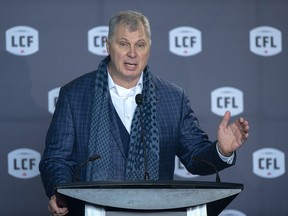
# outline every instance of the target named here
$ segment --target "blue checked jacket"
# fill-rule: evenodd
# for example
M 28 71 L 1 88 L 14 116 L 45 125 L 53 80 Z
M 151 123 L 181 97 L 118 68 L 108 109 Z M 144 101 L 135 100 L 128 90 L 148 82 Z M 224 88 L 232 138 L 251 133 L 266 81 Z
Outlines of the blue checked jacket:
M 88 148 L 92 102 L 93 96 L 95 71 L 77 78 L 61 88 L 55 111 L 46 137 L 46 146 L 39 167 L 43 184 L 45 188 L 47 196 L 50 197 L 55 193 L 54 187 L 59 183 L 65 183 L 74 181 L 75 174 L 74 173 L 76 167 L 88 158 Z M 157 109 L 157 122 L 159 129 L 160 150 L 159 173 L 159 180 L 172 180 L 174 175 L 175 158 L 176 154 L 183 164 L 192 174 L 205 175 L 214 173 L 214 169 L 202 162 L 196 162 L 191 159 L 194 155 L 200 157 L 214 164 L 219 171 L 231 165 L 222 161 L 217 152 L 215 142 L 211 142 L 206 134 L 200 127 L 197 119 L 192 110 L 187 96 L 182 89 L 173 84 L 154 76 L 153 78 L 156 85 L 156 92 L 158 100 L 156 107 Z M 113 151 L 113 158 L 115 170 L 114 175 L 115 180 L 123 180 L 125 169 L 125 157 L 123 145 L 121 141 L 119 130 L 116 129 L 111 131 Z M 85 181 L 86 173 L 85 165 L 79 172 L 80 181 Z M 117 120 L 113 124 L 117 128 Z M 237 157 L 234 157 L 233 165 Z

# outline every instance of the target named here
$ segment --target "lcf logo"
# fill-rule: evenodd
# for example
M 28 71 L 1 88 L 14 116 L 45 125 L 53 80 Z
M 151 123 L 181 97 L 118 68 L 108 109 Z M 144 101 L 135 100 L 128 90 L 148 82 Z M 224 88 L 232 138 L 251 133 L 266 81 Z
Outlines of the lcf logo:
M 187 27 L 183 26 L 184 27 L 179 27 L 172 29 L 169 33 L 169 51 L 173 53 L 180 56 L 190 56 L 195 55 L 202 51 L 202 43 L 201 32 L 197 29 L 191 27 Z
M 35 176 L 39 175 L 38 164 L 39 166 L 40 158 L 41 158 L 40 153 L 34 150 L 25 148 L 20 148 L 22 149 L 17 149 L 8 153 L 8 173 L 12 176 L 13 176 L 17 178 L 26 179 L 35 177 Z
M 30 55 L 36 53 L 39 49 L 39 39 L 38 32 L 36 29 L 26 26 L 16 26 L 11 28 L 6 31 L 6 50 L 12 54 L 21 56 L 25 56 Z
M 279 150 L 272 148 L 264 148 L 258 150 L 253 153 L 253 173 L 257 175 L 264 178 L 275 178 L 280 176 L 284 174 L 285 172 L 285 157 L 284 153 Z
M 242 113 L 244 109 L 243 94 L 241 90 L 231 87 L 223 87 L 215 89 L 211 93 L 211 111 L 215 114 L 222 116 L 224 115 L 225 111 L 229 110 L 231 112 L 231 116 L 234 116 Z
M 53 114 L 55 110 L 57 101 L 58 99 L 59 93 L 61 88 L 60 87 L 56 87 L 58 88 L 55 88 L 49 91 L 48 94 L 48 109 L 49 113 Z
M 264 56 L 272 56 L 277 54 L 281 52 L 282 50 L 282 38 L 281 31 L 275 28 L 267 26 L 263 26 L 252 29 L 250 32 L 250 51 L 255 54 L 257 55 Z
M 106 44 L 106 42 L 108 34 L 108 26 L 99 26 L 94 28 L 93 28 L 88 31 L 88 50 L 92 53 L 97 54 L 95 55 L 105 56 L 107 55 Z

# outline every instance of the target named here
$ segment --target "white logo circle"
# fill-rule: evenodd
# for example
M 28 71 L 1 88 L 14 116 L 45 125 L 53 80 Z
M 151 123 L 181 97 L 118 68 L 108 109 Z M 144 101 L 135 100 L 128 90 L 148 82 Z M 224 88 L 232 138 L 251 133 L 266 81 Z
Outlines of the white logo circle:
M 228 110 L 231 112 L 231 116 L 235 116 L 242 113 L 244 109 L 243 94 L 241 90 L 231 87 L 223 87 L 215 89 L 211 93 L 211 111 L 215 114 L 222 116 L 226 113 L 224 112 Z
M 237 210 L 227 209 L 225 210 L 224 210 L 218 215 L 221 216 L 246 216 L 246 214 L 244 214 L 244 213 Z
M 16 177 L 17 178 L 26 179 L 35 177 L 40 174 L 38 168 L 38 167 L 41 157 L 40 153 L 34 150 L 26 148 L 21 148 L 15 150 L 8 153 L 8 173 L 12 176 Z
M 285 172 L 285 155 L 282 151 L 272 148 L 264 148 L 258 150 L 253 153 L 253 170 L 254 174 L 260 177 L 267 178 L 275 178 L 280 176 L 284 174 Z
M 201 33 L 198 29 L 190 27 L 182 26 L 183 27 L 178 27 L 171 30 L 170 29 L 169 36 L 169 51 L 173 53 L 180 56 L 190 56 L 195 55 L 201 52 L 202 50 L 202 40 Z
M 175 167 L 174 174 L 177 176 L 185 178 L 193 178 L 198 176 L 199 175 L 194 175 L 189 172 L 181 162 L 177 156 L 175 158 Z
M 53 114 L 55 110 L 57 101 L 58 99 L 59 94 L 60 90 L 60 87 L 56 88 L 55 88 L 49 91 L 48 94 L 48 109 L 49 113 Z
M 267 26 L 260 26 L 262 27 L 257 27 L 251 30 L 250 33 L 250 51 L 255 54 L 261 56 L 267 57 L 268 56 L 272 56 L 278 54 L 282 51 L 282 32 L 275 28 Z
M 88 49 L 91 53 L 102 56 L 106 56 L 107 54 L 106 46 L 106 42 L 108 34 L 108 26 L 100 26 L 93 28 L 88 31 Z
M 39 39 L 38 32 L 36 29 L 26 26 L 16 26 L 11 28 L 6 31 L 6 50 L 12 54 L 21 56 L 25 56 L 30 55 L 36 53 L 39 49 Z

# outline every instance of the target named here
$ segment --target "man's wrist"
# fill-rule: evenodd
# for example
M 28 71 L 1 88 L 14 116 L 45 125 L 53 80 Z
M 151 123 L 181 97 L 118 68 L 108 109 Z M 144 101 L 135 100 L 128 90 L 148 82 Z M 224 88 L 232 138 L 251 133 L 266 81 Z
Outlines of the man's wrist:
M 216 144 L 216 147 L 218 154 L 222 161 L 227 162 L 225 163 L 231 164 L 233 163 L 234 157 L 235 155 L 233 151 L 231 154 L 227 156 L 221 152 L 221 151 L 218 145 L 218 141 Z
M 226 153 L 225 154 L 219 146 L 218 142 L 217 140 L 216 147 L 218 151 L 218 154 L 219 152 L 222 156 L 227 157 L 231 157 L 233 154 L 233 152 Z

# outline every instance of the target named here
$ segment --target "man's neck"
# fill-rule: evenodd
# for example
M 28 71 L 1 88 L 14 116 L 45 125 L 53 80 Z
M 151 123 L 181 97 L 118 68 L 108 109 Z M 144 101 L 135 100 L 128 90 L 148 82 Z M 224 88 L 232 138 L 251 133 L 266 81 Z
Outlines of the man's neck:
M 114 73 L 112 68 L 108 66 L 108 72 L 110 75 L 114 83 L 117 84 L 117 85 L 127 89 L 130 89 L 136 86 L 138 82 L 141 77 L 142 72 L 138 77 L 136 77 L 126 78 L 118 76 L 116 75 L 118 74 Z

